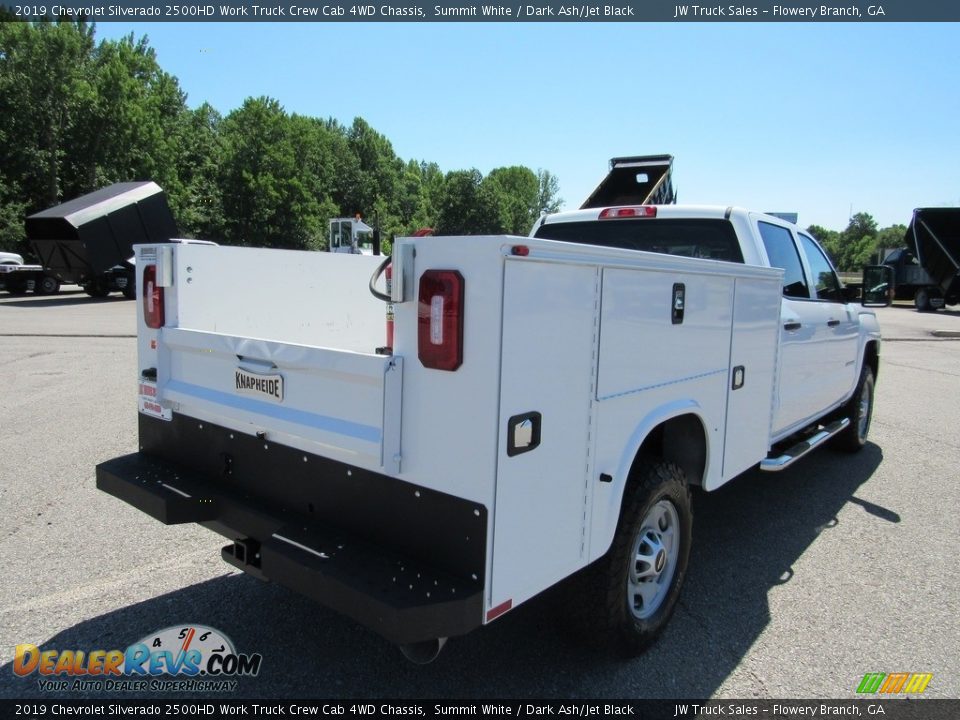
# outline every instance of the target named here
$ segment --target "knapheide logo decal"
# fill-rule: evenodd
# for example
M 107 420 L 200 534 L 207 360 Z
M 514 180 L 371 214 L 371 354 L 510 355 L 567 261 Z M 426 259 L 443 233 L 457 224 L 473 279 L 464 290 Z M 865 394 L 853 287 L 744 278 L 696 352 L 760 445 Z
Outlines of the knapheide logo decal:
M 21 677 L 37 676 L 41 691 L 92 690 L 117 691 L 234 691 L 238 684 L 237 677 L 253 677 L 259 673 L 263 655 L 239 653 L 230 639 L 215 628 L 192 624 L 172 626 L 150 634 L 123 650 L 72 650 L 40 649 L 37 645 L 23 644 L 16 646 L 13 668 L 14 674 Z

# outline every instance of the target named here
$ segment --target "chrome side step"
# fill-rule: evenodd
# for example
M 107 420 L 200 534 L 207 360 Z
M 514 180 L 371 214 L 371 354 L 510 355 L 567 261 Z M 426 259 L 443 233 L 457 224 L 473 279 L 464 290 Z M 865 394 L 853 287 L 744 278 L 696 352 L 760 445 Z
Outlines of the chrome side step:
M 843 418 L 830 424 L 806 440 L 795 445 L 778 457 L 768 457 L 760 462 L 760 470 L 770 472 L 777 472 L 783 470 L 808 453 L 821 445 L 835 435 L 842 431 L 849 426 L 850 422 L 849 418 Z

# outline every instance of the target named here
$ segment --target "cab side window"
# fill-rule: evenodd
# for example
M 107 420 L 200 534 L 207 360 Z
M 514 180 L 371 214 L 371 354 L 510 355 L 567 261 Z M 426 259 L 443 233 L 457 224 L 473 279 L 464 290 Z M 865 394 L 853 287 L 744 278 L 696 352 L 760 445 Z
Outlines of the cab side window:
M 845 302 L 841 292 L 840 281 L 824 253 L 812 238 L 801 233 L 799 237 L 810 266 L 815 285 L 816 295 L 818 299 L 834 302 Z
M 811 297 L 797 249 L 790 231 L 783 227 L 763 222 L 758 222 L 759 230 L 770 262 L 773 267 L 782 268 L 785 272 L 783 282 L 783 294 L 787 297 L 806 299 Z

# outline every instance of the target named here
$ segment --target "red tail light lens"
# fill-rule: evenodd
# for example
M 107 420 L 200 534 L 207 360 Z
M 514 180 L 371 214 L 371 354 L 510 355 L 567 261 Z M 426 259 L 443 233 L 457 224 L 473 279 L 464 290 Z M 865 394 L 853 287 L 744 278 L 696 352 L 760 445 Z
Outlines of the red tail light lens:
M 143 311 L 146 324 L 149 328 L 158 329 L 164 325 L 164 289 L 158 286 L 156 280 L 156 265 L 149 265 L 144 268 L 142 285 L 143 299 Z
M 657 217 L 657 208 L 654 206 L 632 206 L 629 207 L 605 208 L 600 214 L 598 219 L 603 220 L 607 219 L 630 218 L 653 218 Z
M 464 279 L 459 272 L 451 270 L 428 270 L 421 277 L 419 285 L 418 306 L 418 356 L 423 366 L 428 368 L 452 371 L 458 369 L 462 362 L 464 303 Z

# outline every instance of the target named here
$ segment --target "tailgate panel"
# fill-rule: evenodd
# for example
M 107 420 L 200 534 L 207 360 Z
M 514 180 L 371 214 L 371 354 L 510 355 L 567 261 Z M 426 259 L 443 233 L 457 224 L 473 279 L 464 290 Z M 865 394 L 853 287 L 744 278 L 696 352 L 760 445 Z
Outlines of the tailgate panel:
M 161 359 L 158 378 L 158 398 L 163 406 L 198 419 L 219 422 L 247 434 L 256 435 L 373 469 L 399 473 L 402 359 L 240 337 L 180 328 L 164 328 L 161 333 L 166 362 Z M 236 387 L 236 369 L 242 369 L 262 375 L 281 375 L 284 387 L 282 402 L 244 392 Z

